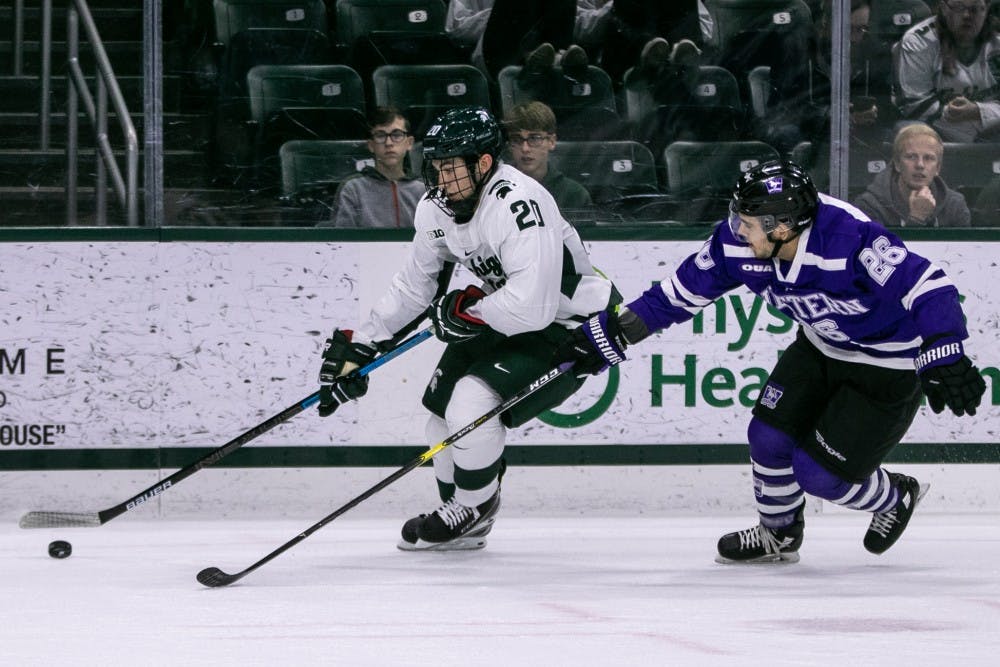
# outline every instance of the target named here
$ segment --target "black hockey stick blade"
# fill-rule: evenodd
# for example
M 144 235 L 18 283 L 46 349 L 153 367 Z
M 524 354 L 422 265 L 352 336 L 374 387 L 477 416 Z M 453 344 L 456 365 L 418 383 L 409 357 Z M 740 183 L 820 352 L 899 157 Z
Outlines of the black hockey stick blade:
M 216 567 L 209 567 L 200 571 L 196 577 L 199 582 L 208 587 L 223 587 L 237 581 L 267 563 L 305 539 L 335 519 L 413 470 L 421 466 L 441 451 L 494 417 L 502 413 L 534 393 L 571 369 L 572 363 L 565 363 L 533 381 L 526 387 L 426 451 L 389 476 L 385 478 L 250 566 L 235 574 L 229 574 Z
M 20 528 L 46 528 L 97 527 L 123 514 L 144 504 L 191 475 L 206 467 L 211 466 L 249 442 L 316 404 L 320 399 L 317 391 L 261 423 L 255 426 L 198 460 L 117 505 L 95 513 L 85 513 L 50 511 L 30 511 L 19 520 Z M 358 375 L 364 376 L 423 341 L 433 336 L 433 329 L 428 327 L 407 339 L 356 371 Z
M 219 587 L 226 586 L 240 579 L 246 573 L 239 573 L 235 575 L 226 573 L 216 567 L 208 567 L 199 572 L 197 576 L 197 581 L 207 587 Z

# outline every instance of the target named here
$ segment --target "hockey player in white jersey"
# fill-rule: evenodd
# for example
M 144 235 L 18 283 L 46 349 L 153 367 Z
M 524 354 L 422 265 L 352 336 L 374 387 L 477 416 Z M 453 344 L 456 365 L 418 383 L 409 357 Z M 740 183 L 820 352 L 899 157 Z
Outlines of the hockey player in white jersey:
M 481 416 L 552 368 L 554 351 L 572 336 L 572 330 L 588 317 L 621 303 L 611 281 L 595 272 L 576 230 L 563 218 L 550 194 L 539 183 L 498 159 L 502 145 L 501 130 L 489 110 L 465 106 L 445 113 L 432 124 L 422 142 L 424 177 L 430 189 L 415 209 L 415 233 L 407 260 L 369 316 L 353 331 L 337 329 L 327 342 L 321 372 L 321 414 L 330 414 L 342 400 L 360 397 L 367 389 L 367 378 L 347 381 L 343 376 L 374 358 L 379 346 L 426 310 L 438 338 L 448 343 L 424 393 L 423 404 L 431 413 L 425 429 L 427 442 L 434 445 Z M 441 550 L 482 548 L 498 511 L 506 431 L 561 403 L 581 386 L 582 380 L 568 373 L 475 430 L 432 459 L 442 506 L 406 521 L 398 547 L 404 550 Z M 461 263 L 483 282 L 435 298 L 438 278 L 447 263 Z
M 847 203 L 817 192 L 809 176 L 795 163 L 775 161 L 746 171 L 734 190 L 728 222 L 718 225 L 702 249 L 682 262 L 673 275 L 616 312 L 597 315 L 575 332 L 573 346 L 561 351 L 560 358 L 575 360 L 578 371 L 598 372 L 625 359 L 625 349 L 654 332 L 687 320 L 729 290 L 744 285 L 800 324 L 797 337 L 782 354 L 758 398 L 747 430 L 759 525 L 723 536 L 718 543 L 718 560 L 725 563 L 796 562 L 803 537 L 804 492 L 873 516 L 862 544 L 876 555 L 890 548 L 902 534 L 921 495 L 921 485 L 913 477 L 887 471 L 881 463 L 903 437 L 919 408 L 922 388 L 934 413 L 949 407 L 957 416 L 974 415 L 985 390 L 985 381 L 965 353 L 963 342 L 968 335 L 956 288 L 941 268 L 909 250 L 900 239 Z

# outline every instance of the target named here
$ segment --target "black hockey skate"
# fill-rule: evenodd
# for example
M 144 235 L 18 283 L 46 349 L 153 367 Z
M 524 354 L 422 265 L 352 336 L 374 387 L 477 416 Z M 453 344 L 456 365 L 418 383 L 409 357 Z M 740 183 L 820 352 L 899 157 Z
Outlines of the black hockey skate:
M 802 544 L 804 531 L 803 506 L 795 514 L 795 521 L 788 526 L 780 528 L 769 528 L 760 524 L 744 530 L 726 534 L 718 542 L 718 555 L 715 560 L 720 563 L 730 564 L 794 563 L 799 561 L 798 550 Z
M 888 473 L 892 485 L 897 488 L 900 495 L 899 500 L 893 508 L 884 512 L 874 513 L 870 524 L 863 541 L 865 547 L 870 553 L 881 554 L 888 550 L 899 538 L 906 528 L 915 508 L 928 489 L 929 485 L 922 486 L 915 478 L 897 473 Z
M 500 506 L 500 493 L 498 489 L 487 501 L 475 507 L 468 507 L 457 502 L 453 497 L 436 510 L 430 514 L 422 514 L 407 521 L 402 528 L 402 538 L 397 545 L 400 550 L 411 551 L 436 550 L 440 551 L 483 549 L 486 545 L 485 537 L 491 530 Z

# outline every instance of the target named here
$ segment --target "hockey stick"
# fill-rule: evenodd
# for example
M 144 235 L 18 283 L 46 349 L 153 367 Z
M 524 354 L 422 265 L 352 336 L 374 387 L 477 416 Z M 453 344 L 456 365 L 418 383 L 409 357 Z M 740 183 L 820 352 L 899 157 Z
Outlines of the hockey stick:
M 193 463 L 126 500 L 114 506 L 98 512 L 88 513 L 46 511 L 34 511 L 26 513 L 19 521 L 20 528 L 98 527 L 128 511 L 140 506 L 205 467 L 211 466 L 249 442 L 288 420 L 317 403 L 321 394 L 317 391 L 247 431 Z M 429 326 L 355 371 L 360 376 L 364 376 L 423 341 L 433 336 L 433 328 Z
M 216 567 L 209 567 L 202 570 L 197 574 L 197 581 L 208 587 L 222 587 L 237 581 L 296 545 L 360 503 L 420 466 L 444 449 L 474 430 L 490 419 L 500 414 L 526 398 L 568 371 L 573 364 L 569 362 L 561 365 L 530 383 L 527 387 L 498 405 L 423 453 L 392 474 L 362 493 L 247 568 L 235 574 L 229 574 Z

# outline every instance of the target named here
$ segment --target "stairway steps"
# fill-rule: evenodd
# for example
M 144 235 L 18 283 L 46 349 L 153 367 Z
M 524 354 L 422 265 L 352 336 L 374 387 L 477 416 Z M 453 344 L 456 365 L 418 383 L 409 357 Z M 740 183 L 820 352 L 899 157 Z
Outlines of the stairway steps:
M 172 113 L 164 115 L 163 129 L 165 149 L 180 148 L 193 149 L 206 145 L 208 138 L 208 128 L 203 116 L 195 114 L 180 114 Z M 40 128 L 38 113 L 0 113 L 0 128 L 3 128 L 0 144 L 7 148 L 34 149 L 39 147 Z M 50 148 L 62 149 L 65 145 L 67 136 L 67 117 L 65 113 L 54 113 L 50 118 Z M 81 147 L 91 148 L 94 143 L 89 118 L 81 112 L 78 117 Z M 111 115 L 109 119 L 109 133 L 113 142 L 122 135 L 115 116 Z M 140 142 L 143 142 L 143 114 L 132 114 Z
M 40 150 L 30 149 L 0 149 L 0 187 L 21 187 L 25 188 L 56 187 L 64 185 L 67 168 L 65 151 L 61 149 Z M 199 151 L 167 150 L 164 154 L 164 180 L 167 187 L 185 188 L 202 187 L 211 180 L 203 154 Z M 95 158 L 93 149 L 81 149 L 78 161 L 78 186 L 92 186 L 94 181 Z M 120 168 L 124 168 L 124 154 L 120 151 L 115 152 Z M 142 178 L 141 155 L 138 175 Z
M 136 36 L 142 34 L 143 26 L 141 3 L 133 7 L 106 7 L 94 6 L 94 2 L 88 2 L 100 35 L 105 42 L 126 40 L 134 40 Z M 25 38 L 38 39 L 42 30 L 40 5 L 33 3 L 26 3 L 24 10 L 23 34 Z M 54 38 L 61 40 L 65 39 L 67 20 L 67 6 L 54 3 L 52 11 L 52 33 Z M 14 9 L 12 4 L 0 7 L 0 33 L 4 39 L 12 39 L 14 30 Z M 81 23 L 80 30 L 83 36 L 83 28 Z
M 105 43 L 105 49 L 116 76 L 142 75 L 143 70 L 142 45 L 141 41 L 122 41 Z M 23 48 L 23 74 L 37 76 L 41 68 L 41 46 L 39 41 L 25 41 Z M 65 41 L 54 41 L 52 55 L 52 74 L 64 74 L 67 69 L 67 46 Z M 13 43 L 9 41 L 0 41 L 0 72 L 13 74 Z M 81 41 L 80 48 L 80 64 L 85 76 L 96 72 L 95 60 L 89 43 Z
M 38 112 L 40 105 L 41 79 L 35 76 L 24 76 L 20 77 L 0 75 L 0 100 L 3 100 L 0 111 L 7 112 Z M 128 110 L 134 114 L 142 111 L 144 94 L 144 78 L 140 76 L 118 76 L 117 80 Z M 180 110 L 181 105 L 182 90 L 184 83 L 180 76 L 167 75 L 163 77 L 163 107 L 165 112 Z M 50 108 L 53 112 L 66 110 L 68 78 L 61 74 L 50 79 Z M 92 95 L 95 94 L 97 85 L 95 77 L 85 77 Z

